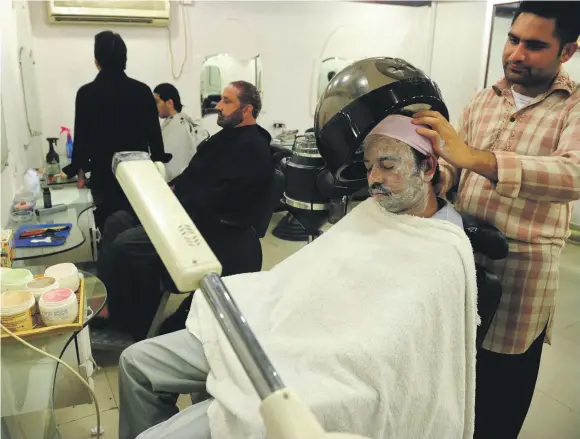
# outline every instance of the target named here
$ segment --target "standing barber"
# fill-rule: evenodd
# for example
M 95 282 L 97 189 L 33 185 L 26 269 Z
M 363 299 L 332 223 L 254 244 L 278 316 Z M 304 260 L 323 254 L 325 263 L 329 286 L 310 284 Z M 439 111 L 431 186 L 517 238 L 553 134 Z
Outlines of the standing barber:
M 154 88 L 154 96 L 157 106 L 159 116 L 163 121 L 161 128 L 164 146 L 166 152 L 172 155 L 171 161 L 165 164 L 166 181 L 171 181 L 183 172 L 188 166 L 197 149 L 197 145 L 209 137 L 209 133 L 202 127 L 191 119 L 191 117 L 183 111 L 183 107 L 179 93 L 175 86 L 168 83 L 162 83 Z
M 94 81 L 83 86 L 77 91 L 75 114 L 74 148 L 71 164 L 62 170 L 70 177 L 77 175 L 79 188 L 84 186 L 85 172 L 91 171 L 91 191 L 97 208 L 94 213 L 96 225 L 102 232 L 106 218 L 117 210 L 129 209 L 129 203 L 112 173 L 112 160 L 114 153 L 122 151 L 142 151 L 150 153 L 152 160 L 167 162 L 171 156 L 165 155 L 155 100 L 148 86 L 128 77 L 125 73 L 127 58 L 127 48 L 121 36 L 110 31 L 105 31 L 95 35 L 94 50 L 95 64 L 99 72 Z
M 476 438 L 517 438 L 530 406 L 538 373 L 544 338 L 549 340 L 555 307 L 560 255 L 569 231 L 571 201 L 580 199 L 580 86 L 569 78 L 562 65 L 572 58 L 577 49 L 580 30 L 580 10 L 578 2 L 531 2 L 521 3 L 513 21 L 503 53 L 504 78 L 493 86 L 479 92 L 463 113 L 459 135 L 439 113 L 427 111 L 416 115 L 416 123 L 431 125 L 432 130 L 418 129 L 420 133 L 431 136 L 435 148 L 441 157 L 445 193 L 459 181 L 457 208 L 492 223 L 506 235 L 510 242 L 510 255 L 500 262 L 482 259 L 482 263 L 501 278 L 503 290 L 502 299 L 477 360 L 476 421 Z

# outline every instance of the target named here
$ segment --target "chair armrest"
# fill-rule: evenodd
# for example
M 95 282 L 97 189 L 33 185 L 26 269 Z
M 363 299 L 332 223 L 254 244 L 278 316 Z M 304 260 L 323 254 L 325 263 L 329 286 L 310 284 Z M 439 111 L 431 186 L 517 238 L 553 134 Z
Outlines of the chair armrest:
M 460 213 L 463 220 L 464 230 L 468 237 L 475 253 L 479 253 L 494 260 L 501 260 L 508 256 L 509 248 L 509 244 L 504 234 L 491 224 L 472 215 L 464 213 Z

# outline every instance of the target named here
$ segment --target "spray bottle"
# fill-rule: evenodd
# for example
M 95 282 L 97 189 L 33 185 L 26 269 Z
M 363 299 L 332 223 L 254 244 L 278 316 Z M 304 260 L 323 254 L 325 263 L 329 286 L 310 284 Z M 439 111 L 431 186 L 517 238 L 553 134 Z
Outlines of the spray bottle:
M 66 149 L 67 163 L 70 164 L 72 160 L 73 144 L 73 143 L 71 135 L 71 131 L 69 128 L 61 126 L 61 130 L 60 134 L 61 136 L 63 132 L 67 132 Z

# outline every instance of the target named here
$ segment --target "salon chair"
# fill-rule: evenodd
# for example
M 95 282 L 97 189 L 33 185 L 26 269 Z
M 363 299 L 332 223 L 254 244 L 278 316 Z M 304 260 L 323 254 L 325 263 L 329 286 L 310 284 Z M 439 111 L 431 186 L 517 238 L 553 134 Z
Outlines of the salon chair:
M 283 172 L 278 169 L 274 169 L 270 192 L 263 206 L 263 213 L 257 220 L 254 228 L 258 237 L 263 238 L 266 234 L 270 222 L 273 214 L 279 208 L 283 197 L 285 186 L 285 178 Z
M 460 213 L 463 221 L 464 230 L 470 241 L 475 255 L 479 254 L 493 260 L 501 260 L 508 256 L 509 248 L 509 244 L 504 234 L 492 225 L 473 216 L 465 213 Z M 502 289 L 500 280 L 495 274 L 487 270 L 481 265 L 476 262 L 476 273 L 478 297 L 477 302 L 477 309 L 482 323 L 477 327 L 476 344 L 476 349 L 480 348 L 487 333 L 494 317 L 502 295 Z
M 385 57 L 375 57 L 356 62 L 341 71 L 331 79 L 317 104 L 314 127 L 318 149 L 325 162 L 325 167 L 317 176 L 316 187 L 319 192 L 334 200 L 353 195 L 366 186 L 366 171 L 363 164 L 363 152 L 361 145 L 368 133 L 389 114 L 401 114 L 409 116 L 420 110 L 427 109 L 438 111 L 449 121 L 449 113 L 439 88 L 424 72 L 402 59 Z M 506 258 L 508 251 L 508 243 L 504 235 L 493 226 L 469 215 L 463 214 L 464 229 L 471 242 L 475 254 L 494 260 Z M 482 324 L 477 328 L 476 347 L 480 347 L 495 315 L 501 296 L 501 285 L 497 276 L 478 264 L 476 268 L 478 293 L 478 311 Z

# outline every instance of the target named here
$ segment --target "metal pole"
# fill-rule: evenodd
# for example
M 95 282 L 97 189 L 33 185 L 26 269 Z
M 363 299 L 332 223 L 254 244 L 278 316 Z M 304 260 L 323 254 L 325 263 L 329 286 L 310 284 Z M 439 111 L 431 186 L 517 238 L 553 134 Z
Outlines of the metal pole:
M 285 387 L 280 377 L 256 338 L 247 321 L 241 312 L 218 274 L 209 272 L 200 282 L 200 288 L 244 369 L 259 396 L 263 400 L 273 393 Z

